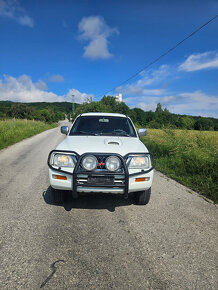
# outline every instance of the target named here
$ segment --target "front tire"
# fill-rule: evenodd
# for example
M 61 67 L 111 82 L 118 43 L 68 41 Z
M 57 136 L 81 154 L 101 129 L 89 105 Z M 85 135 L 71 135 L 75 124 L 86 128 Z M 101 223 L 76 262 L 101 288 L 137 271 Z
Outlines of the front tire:
M 54 203 L 58 204 L 63 203 L 64 199 L 64 194 L 62 190 L 58 190 L 58 189 L 51 188 L 52 190 L 52 194 L 54 202 Z
M 138 192 L 135 193 L 136 203 L 138 205 L 144 205 L 148 204 L 148 203 L 150 199 L 151 192 L 151 188 L 147 189 L 149 190 L 146 190 Z

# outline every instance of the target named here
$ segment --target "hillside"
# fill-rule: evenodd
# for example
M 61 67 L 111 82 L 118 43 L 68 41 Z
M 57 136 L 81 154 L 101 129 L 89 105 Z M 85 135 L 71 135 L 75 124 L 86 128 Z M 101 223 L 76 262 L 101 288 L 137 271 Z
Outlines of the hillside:
M 115 98 L 110 96 L 104 96 L 100 101 L 96 102 L 84 103 L 78 106 L 75 112 L 75 116 L 81 113 L 88 112 L 108 112 L 121 113 L 130 116 L 134 123 L 138 126 L 157 129 L 165 128 L 176 129 L 186 129 L 190 130 L 192 129 L 196 130 L 217 131 L 218 129 L 218 119 L 213 118 L 209 118 L 197 116 L 179 115 L 170 113 L 166 108 L 162 109 L 161 103 L 158 103 L 155 112 L 151 111 L 146 112 L 139 108 L 130 109 L 124 102 L 120 103 L 116 102 Z
M 86 112 L 115 112 L 125 114 L 131 117 L 134 123 L 140 126 L 157 129 L 166 128 L 196 130 L 217 131 L 218 129 L 218 119 L 214 118 L 195 116 L 172 114 L 166 108 L 162 109 L 160 102 L 157 106 L 155 112 L 151 111 L 146 112 L 139 108 L 130 109 L 124 102 L 120 103 L 116 102 L 114 97 L 108 96 L 104 96 L 99 102 L 89 102 L 81 104 L 75 104 L 75 112 L 73 118 L 75 118 L 78 114 Z M 58 102 L 50 103 L 46 102 L 24 103 L 5 101 L 0 101 L 0 119 L 14 118 L 25 119 L 33 119 L 51 123 L 64 119 L 67 114 L 68 119 L 72 118 L 72 103 L 68 102 Z
M 14 118 L 25 119 L 33 119 L 42 121 L 50 123 L 59 121 L 60 120 L 65 119 L 65 115 L 69 114 L 72 110 L 72 104 L 68 102 L 58 102 L 50 103 L 46 102 L 24 103 L 15 102 L 7 101 L 0 101 L 0 119 Z

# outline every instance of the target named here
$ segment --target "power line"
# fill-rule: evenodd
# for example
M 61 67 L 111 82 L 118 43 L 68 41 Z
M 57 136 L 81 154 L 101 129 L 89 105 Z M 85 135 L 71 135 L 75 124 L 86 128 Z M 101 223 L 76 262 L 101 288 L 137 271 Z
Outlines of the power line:
M 175 49 L 185 41 L 190 38 L 195 34 L 205 27 L 206 26 L 211 22 L 215 20 L 218 16 L 218 14 L 212 18 L 205 23 L 190 34 L 182 40 L 168 50 L 158 57 L 144 67 L 140 70 L 134 74 L 124 81 L 119 84 L 115 87 L 108 91 L 103 95 L 105 95 L 115 90 L 117 87 L 122 85 L 126 83 L 137 76 L 138 75 L 145 70 L 155 63 L 168 54 Z

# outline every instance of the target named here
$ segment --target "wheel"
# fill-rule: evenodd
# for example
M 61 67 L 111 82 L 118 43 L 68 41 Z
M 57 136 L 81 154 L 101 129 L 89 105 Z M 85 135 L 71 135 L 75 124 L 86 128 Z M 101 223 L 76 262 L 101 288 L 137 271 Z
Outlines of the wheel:
M 136 204 L 140 205 L 144 205 L 148 204 L 148 203 L 150 199 L 151 192 L 151 188 L 148 189 L 148 190 L 137 192 L 135 194 L 136 200 Z
M 61 203 L 63 203 L 64 199 L 64 194 L 62 190 L 58 190 L 58 189 L 51 188 L 52 190 L 52 194 L 54 202 L 58 204 Z

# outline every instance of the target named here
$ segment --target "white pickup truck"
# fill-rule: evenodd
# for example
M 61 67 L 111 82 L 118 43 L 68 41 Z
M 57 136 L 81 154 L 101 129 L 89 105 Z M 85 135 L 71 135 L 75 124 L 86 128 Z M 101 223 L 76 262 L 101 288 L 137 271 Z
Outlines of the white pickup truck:
M 154 168 L 154 161 L 152 156 L 138 137 L 146 135 L 146 129 L 138 129 L 138 133 L 129 117 L 121 114 L 109 113 L 85 113 L 78 116 L 75 120 L 71 129 L 66 126 L 61 126 L 61 132 L 66 134 L 66 138 L 58 145 L 56 149 L 51 151 L 48 157 L 49 175 L 50 183 L 55 203 L 62 202 L 67 190 L 71 191 L 74 198 L 78 197 L 80 193 L 100 193 L 122 194 L 127 199 L 130 193 L 135 194 L 136 204 L 142 205 L 147 204 L 150 199 Z

